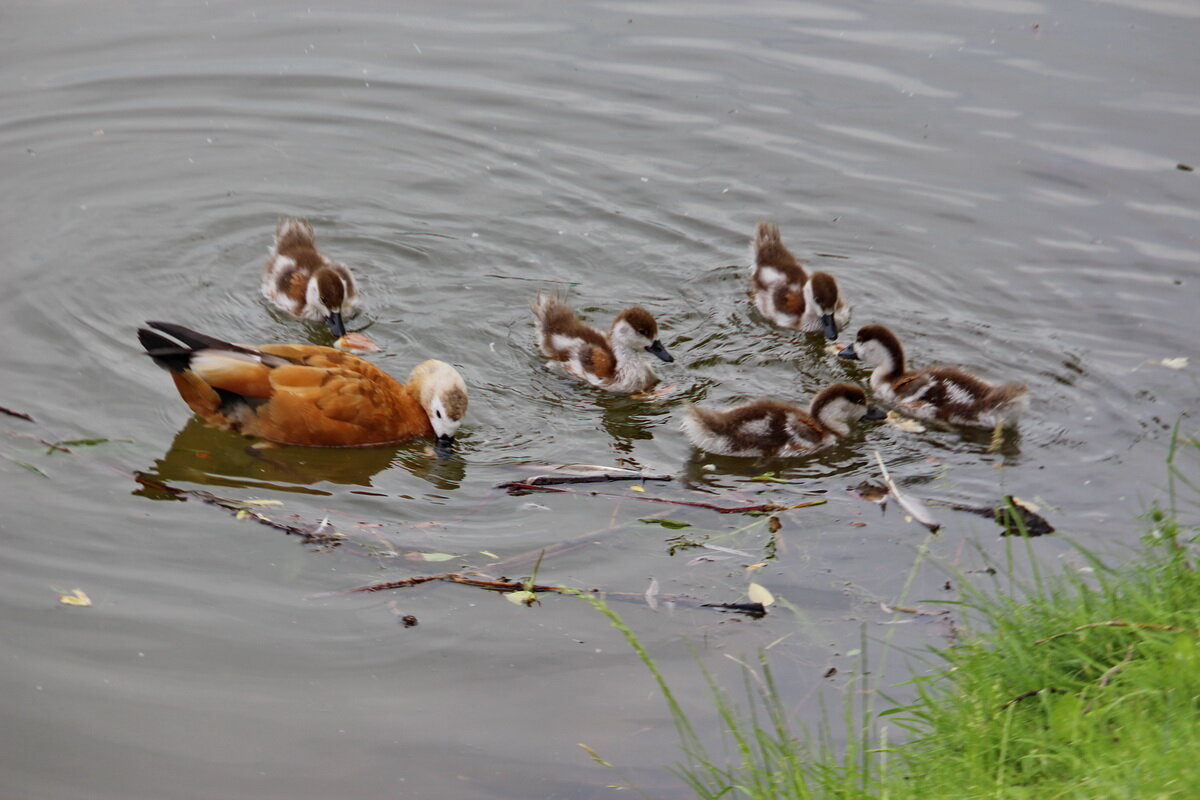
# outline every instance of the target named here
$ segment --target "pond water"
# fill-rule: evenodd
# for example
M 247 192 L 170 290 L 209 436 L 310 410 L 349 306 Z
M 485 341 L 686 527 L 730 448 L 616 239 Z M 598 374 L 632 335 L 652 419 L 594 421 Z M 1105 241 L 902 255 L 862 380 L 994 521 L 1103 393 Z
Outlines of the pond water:
M 862 638 L 913 653 L 947 640 L 947 619 L 889 614 L 879 604 L 957 598 L 941 563 L 972 570 L 1011 544 L 983 517 L 939 507 L 944 528 L 904 593 L 925 530 L 846 491 L 877 476 L 875 450 L 912 495 L 986 507 L 1006 493 L 1040 502 L 1062 535 L 1030 541 L 1030 553 L 1046 567 L 1072 557 L 1066 537 L 1117 555 L 1136 541 L 1145 504 L 1160 496 L 1171 427 L 1196 401 L 1200 176 L 1176 165 L 1200 165 L 1199 7 L 1185 0 L 662 3 L 208 3 L 6 2 L 0 12 L 0 165 L 7 189 L 0 218 L 1 405 L 36 419 L 1 419 L 0 792 L 6 797 L 111 798 L 608 797 L 619 778 L 576 747 L 587 743 L 653 797 L 687 796 L 665 767 L 679 755 L 663 699 L 620 635 L 583 601 L 549 595 L 529 610 L 472 587 L 442 584 L 368 594 L 333 595 L 358 586 L 459 569 L 523 579 L 544 548 L 538 582 L 612 591 L 738 603 L 752 577 L 780 600 L 763 620 L 670 603 L 613 602 L 661 665 L 702 731 L 717 728 L 696 655 L 738 694 L 738 665 L 769 645 L 790 707 L 810 725 L 851 690 Z M 273 315 L 257 297 L 258 276 L 277 218 L 310 217 L 322 248 L 357 271 L 367 306 L 356 322 L 385 348 L 369 358 L 398 375 L 428 356 L 456 363 L 472 389 L 471 406 L 455 459 L 435 460 L 424 443 L 356 451 L 248 450 L 246 439 L 197 426 L 164 374 L 139 353 L 134 330 L 146 319 L 167 319 L 240 342 L 326 341 L 323 331 Z M 901 334 L 914 364 L 953 363 L 1030 385 L 1032 405 L 1018 432 L 989 454 L 988 435 L 870 425 L 818 457 L 779 464 L 697 457 L 676 429 L 683 405 L 769 395 L 803 402 L 827 382 L 867 377 L 826 352 L 824 341 L 766 327 L 746 300 L 746 245 L 757 219 L 774 219 L 797 254 L 836 275 L 854 307 L 850 328 L 881 321 Z M 635 302 L 654 312 L 676 363 L 658 367 L 669 390 L 653 400 L 604 397 L 545 369 L 535 351 L 528 302 L 537 290 L 559 288 L 598 326 Z M 607 495 L 505 495 L 495 485 L 572 462 L 631 465 L 690 479 Z M 206 504 L 138 486 L 135 471 L 182 489 L 283 502 L 259 513 L 310 527 L 327 518 L 347 544 L 323 549 Z M 648 502 L 647 497 L 739 504 L 827 502 L 783 512 L 775 556 L 754 572 L 775 543 L 765 519 Z M 895 653 L 870 679 L 893 693 L 916 661 Z M 747 553 L 669 549 L 678 534 Z M 35 440 L 108 439 L 50 453 Z M 56 596 L 78 586 L 92 607 L 62 606 Z M 640 521 L 655 515 L 690 524 L 679 531 Z M 417 563 L 411 553 L 452 554 L 450 561 Z

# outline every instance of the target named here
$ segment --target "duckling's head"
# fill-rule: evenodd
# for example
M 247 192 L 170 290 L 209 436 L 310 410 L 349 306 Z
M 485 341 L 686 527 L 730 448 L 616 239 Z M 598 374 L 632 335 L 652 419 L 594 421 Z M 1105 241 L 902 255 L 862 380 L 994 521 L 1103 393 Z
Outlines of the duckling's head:
M 886 364 L 896 371 L 904 371 L 904 353 L 898 337 L 887 328 L 881 325 L 866 325 L 859 329 L 854 344 L 837 353 L 840 357 L 861 360 L 871 368 Z
M 658 326 L 652 315 L 642 307 L 633 307 L 622 312 L 614 321 L 611 333 L 613 344 L 619 347 L 642 348 L 665 362 L 671 362 L 675 360 L 658 338 Z
M 830 340 L 837 340 L 838 330 L 834 317 L 839 301 L 839 290 L 837 282 L 832 275 L 824 272 L 814 272 L 804 286 L 803 291 L 807 307 L 812 309 L 820 318 L 826 338 Z
M 437 360 L 429 360 L 415 366 L 408 377 L 408 388 L 416 394 L 420 404 L 427 414 L 439 444 L 447 445 L 451 444 L 466 412 L 468 403 L 467 387 L 461 375 L 450 365 Z
M 342 314 L 347 298 L 347 287 L 342 276 L 334 270 L 326 267 L 321 267 L 314 271 L 309 280 L 306 292 L 306 303 L 309 308 L 317 309 L 329 326 L 335 337 L 340 337 L 346 334 Z
M 809 412 L 811 416 L 819 421 L 822 426 L 840 436 L 846 436 L 849 431 L 849 425 L 862 419 L 881 419 L 885 416 L 882 411 L 868 405 L 866 394 L 862 388 L 852 383 L 837 383 L 825 388 L 818 393 L 811 402 Z

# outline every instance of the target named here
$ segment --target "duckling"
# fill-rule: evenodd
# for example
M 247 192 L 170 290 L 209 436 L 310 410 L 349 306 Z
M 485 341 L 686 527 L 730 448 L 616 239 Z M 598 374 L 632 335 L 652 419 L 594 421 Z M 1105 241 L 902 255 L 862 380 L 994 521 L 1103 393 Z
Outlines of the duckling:
M 695 447 L 711 453 L 728 456 L 782 458 L 806 455 L 831 445 L 850 433 L 850 424 L 863 419 L 882 419 L 885 415 L 879 409 L 868 406 L 866 395 L 861 387 L 850 383 L 837 383 L 823 389 L 812 400 L 807 412 L 796 406 L 770 399 L 759 399 L 721 410 L 705 409 L 689 405 L 680 428 Z
M 898 337 L 886 327 L 879 325 L 868 325 L 859 329 L 855 342 L 838 353 L 840 357 L 860 360 L 873 369 L 870 379 L 871 388 L 883 401 L 916 418 L 960 425 L 1000 429 L 1015 422 L 1028 405 L 1027 386 L 1018 383 L 990 384 L 959 367 L 937 366 L 914 371 L 907 371 L 904 352 Z
M 265 268 L 261 287 L 263 296 L 276 307 L 292 316 L 309 321 L 325 321 L 336 338 L 346 334 L 343 317 L 349 317 L 358 311 L 357 288 L 353 276 L 346 267 L 329 259 L 317 250 L 313 229 L 306 219 L 284 217 L 279 223 Z
M 760 221 L 751 244 L 751 282 L 755 306 L 765 318 L 775 325 L 804 332 L 823 330 L 828 340 L 835 340 L 840 326 L 844 326 L 849 319 L 849 308 L 840 294 L 836 280 L 827 272 L 815 272 L 808 276 L 801 264 L 783 244 L 776 224 Z
M 607 336 L 599 331 L 581 322 L 561 296 L 539 293 L 530 305 L 536 318 L 537 336 L 541 350 L 546 357 L 562 363 L 567 372 L 601 389 L 613 392 L 628 393 L 646 391 L 657 382 L 656 374 L 639 354 L 645 350 L 668 364 L 675 360 L 658 338 L 658 326 L 651 314 L 639 306 L 626 309 L 616 317 Z
M 170 373 L 182 398 L 195 413 L 213 427 L 286 444 L 337 447 L 385 444 L 416 437 L 435 436 L 441 445 L 451 445 L 469 403 L 466 385 L 455 368 L 434 359 L 415 366 L 404 385 L 366 360 L 331 348 L 296 344 L 269 344 L 256 347 L 239 346 L 166 322 L 147 322 L 137 333 L 147 355 Z

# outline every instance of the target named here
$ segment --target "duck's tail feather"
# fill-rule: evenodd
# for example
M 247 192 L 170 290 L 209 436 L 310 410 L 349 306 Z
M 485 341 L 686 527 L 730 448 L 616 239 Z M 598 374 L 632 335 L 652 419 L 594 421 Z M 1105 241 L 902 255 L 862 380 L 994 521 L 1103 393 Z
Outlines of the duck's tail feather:
M 283 217 L 278 224 L 275 236 L 275 251 L 280 252 L 298 248 L 315 248 L 315 236 L 312 226 L 306 219 L 293 217 Z

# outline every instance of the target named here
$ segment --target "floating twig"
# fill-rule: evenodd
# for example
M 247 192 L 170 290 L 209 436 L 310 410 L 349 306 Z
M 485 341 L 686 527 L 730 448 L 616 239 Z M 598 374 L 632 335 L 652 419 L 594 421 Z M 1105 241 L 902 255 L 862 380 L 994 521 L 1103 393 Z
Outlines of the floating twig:
M 890 613 L 894 613 L 898 612 L 921 616 L 941 616 L 950 613 L 948 609 L 942 609 L 935 611 L 931 611 L 915 608 L 881 603 L 880 606 L 883 611 Z
M 33 417 L 25 413 L 16 411 L 0 406 L 0 413 L 3 413 L 9 416 L 15 417 L 30 422 L 35 422 Z
M 511 493 L 515 491 L 534 491 L 571 494 L 581 496 L 598 496 L 637 500 L 701 508 L 724 514 L 739 513 L 770 512 L 822 504 L 827 500 L 819 500 L 788 506 L 773 503 L 734 507 L 725 507 L 707 503 L 634 495 L 616 494 L 600 492 L 583 492 L 519 482 L 502 483 L 498 488 L 505 488 Z
M 584 589 L 548 584 L 531 584 L 526 581 L 503 578 L 492 578 L 455 572 L 434 575 L 420 576 L 394 581 L 382 582 L 314 596 L 320 598 L 402 589 L 433 582 L 448 582 L 501 593 L 520 591 L 566 595 L 600 595 L 609 600 L 647 604 L 647 592 L 614 592 L 597 589 Z M 664 596 L 656 595 L 657 603 L 671 603 L 678 606 L 696 608 L 713 608 L 758 616 L 767 614 L 761 603 L 702 603 L 695 599 L 679 595 Z

